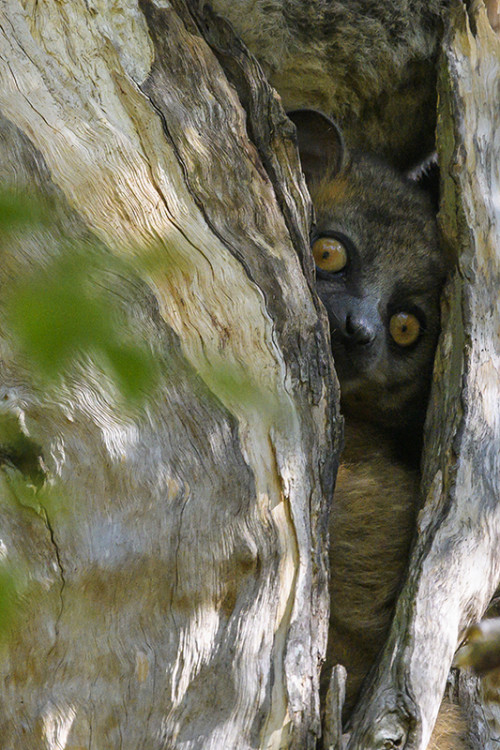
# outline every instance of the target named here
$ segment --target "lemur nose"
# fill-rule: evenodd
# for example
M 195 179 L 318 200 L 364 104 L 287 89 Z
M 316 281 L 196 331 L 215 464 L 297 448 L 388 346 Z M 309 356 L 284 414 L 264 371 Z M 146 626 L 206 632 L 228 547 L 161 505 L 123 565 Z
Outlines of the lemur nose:
M 366 316 L 353 313 L 347 313 L 345 321 L 345 338 L 351 343 L 359 345 L 368 345 L 375 339 L 376 333 L 375 327 Z

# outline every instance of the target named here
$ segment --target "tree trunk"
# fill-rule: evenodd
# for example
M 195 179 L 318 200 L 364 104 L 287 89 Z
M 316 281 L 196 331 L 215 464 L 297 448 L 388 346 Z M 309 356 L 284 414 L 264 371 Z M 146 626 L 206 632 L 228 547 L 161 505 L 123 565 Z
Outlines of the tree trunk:
M 111 293 L 124 336 L 146 343 L 160 372 L 156 386 L 141 403 L 124 404 L 100 357 L 87 348 L 49 385 L 18 350 L 2 300 L 0 409 L 1 557 L 14 575 L 16 614 L 0 650 L 2 747 L 15 749 L 148 748 L 313 748 L 320 733 L 319 670 L 325 652 L 327 616 L 326 526 L 341 428 L 324 314 L 315 296 L 308 238 L 311 208 L 298 163 L 291 125 L 259 68 L 227 26 L 208 12 L 198 18 L 186 1 L 2 0 L 0 15 L 0 176 L 5 186 L 36 191 L 51 221 L 4 232 L 0 272 L 3 293 L 55 266 L 62 256 L 88 254 L 90 290 Z M 361 700 L 350 748 L 426 747 L 458 638 L 470 622 L 481 616 L 499 580 L 499 338 L 498 119 L 499 42 L 476 3 L 467 14 L 459 2 L 445 37 L 440 86 L 440 155 L 444 193 L 441 220 L 443 235 L 459 263 L 448 287 L 427 439 L 423 508 L 409 574 L 380 664 Z M 493 748 L 494 706 L 490 726 L 477 706 L 488 697 L 473 677 L 464 677 L 457 688 L 475 721 L 479 748 Z M 339 736 L 339 700 L 331 704 L 330 742 Z M 342 692 L 342 673 L 336 670 L 332 684 Z
M 110 261 L 92 287 L 105 286 L 128 321 L 127 334 L 147 343 L 160 369 L 159 384 L 140 406 L 124 408 L 97 357 L 84 350 L 53 386 L 43 386 L 27 360 L 19 355 L 3 314 L 1 403 L 4 421 L 1 517 L 1 555 L 17 572 L 18 614 L 1 655 L 2 697 L 0 732 L 3 748 L 247 748 L 313 748 L 319 732 L 319 667 L 325 652 L 327 620 L 326 517 L 333 486 L 340 429 L 334 398 L 336 388 L 323 313 L 313 292 L 313 267 L 307 247 L 311 206 L 298 164 L 293 129 L 257 66 L 225 27 L 206 17 L 203 33 L 216 40 L 231 64 L 231 84 L 183 0 L 103 3 L 3 0 L 0 18 L 0 173 L 3 183 L 18 190 L 36 189 L 52 218 L 48 225 L 8 232 L 2 243 L 1 284 L 4 290 L 45 269 L 75 246 L 93 248 L 97 242 Z M 23 441 L 34 469 L 30 473 L 12 446 Z M 248 120 L 233 87 L 237 83 L 248 91 Z M 48 486 L 58 488 L 60 506 L 45 501 Z M 117 271 L 111 257 L 134 261 Z
M 406 586 L 401 594 L 391 632 L 375 674 L 357 710 L 350 748 L 372 750 L 395 747 L 426 748 L 436 716 L 455 649 L 467 626 L 482 616 L 500 580 L 500 454 L 500 319 L 498 303 L 498 281 L 500 269 L 500 210 L 497 199 L 500 182 L 500 137 L 498 107 L 498 82 L 500 78 L 500 40 L 490 28 L 483 3 L 472 3 L 468 13 L 460 2 L 455 4 L 444 43 L 441 67 L 438 139 L 443 194 L 440 221 L 444 240 L 457 262 L 445 294 L 442 336 L 436 360 L 434 388 L 426 429 L 427 443 L 423 482 L 425 504 L 419 516 L 418 534 Z M 492 698 L 498 701 L 498 693 L 485 696 L 472 678 L 464 677 L 461 698 L 467 708 L 479 750 L 497 747 L 500 703 L 491 702 L 486 712 L 479 704 Z

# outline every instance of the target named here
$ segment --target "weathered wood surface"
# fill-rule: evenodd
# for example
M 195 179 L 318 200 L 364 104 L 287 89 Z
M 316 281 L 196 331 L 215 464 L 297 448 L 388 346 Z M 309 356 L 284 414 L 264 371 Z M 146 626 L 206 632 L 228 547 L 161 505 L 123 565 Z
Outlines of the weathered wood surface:
M 441 29 L 440 19 L 447 0 L 400 0 L 396 2 L 362 2 L 311 0 L 210 0 L 214 9 L 233 24 L 234 28 L 258 59 L 288 110 L 305 107 L 319 110 L 332 117 L 340 127 L 349 147 L 380 154 L 387 161 L 402 169 L 413 166 L 434 150 L 436 103 L 436 67 Z M 190 0 L 194 5 L 205 6 L 207 0 Z
M 118 278 L 111 271 L 104 281 L 128 315 L 131 330 L 149 343 L 163 372 L 159 388 L 140 409 L 122 412 L 97 364 L 84 357 L 56 389 L 40 391 L 34 374 L 16 356 L 8 333 L 2 324 L 0 399 L 3 411 L 41 450 L 46 483 L 59 485 L 66 512 L 43 508 L 42 496 L 35 490 L 31 508 L 23 506 L 13 491 L 13 468 L 1 470 L 0 532 L 2 557 L 23 572 L 25 585 L 20 622 L 1 654 L 0 745 L 7 750 L 209 748 L 313 748 L 319 731 L 318 678 L 326 643 L 327 609 L 325 554 L 326 507 L 334 476 L 335 387 L 323 317 L 311 292 L 312 268 L 305 252 L 310 208 L 289 124 L 257 67 L 239 49 L 239 81 L 254 93 L 255 135 L 263 160 L 248 135 L 246 116 L 233 89 L 184 2 L 135 2 L 1 0 L 0 13 L 0 179 L 6 185 L 39 189 L 53 215 L 51 230 L 10 235 L 2 241 L 0 271 L 2 287 L 68 249 L 68 239 L 100 241 L 110 253 L 140 260 L 148 244 L 156 249 L 156 263 L 139 277 Z M 224 386 L 221 368 L 246 384 L 245 395 Z M 204 31 L 229 40 L 227 29 Z
M 481 617 L 500 580 L 500 311 L 498 301 L 498 280 L 500 276 L 500 124 L 499 119 L 500 41 L 490 28 L 483 3 L 473 3 L 469 11 L 456 2 L 445 39 L 440 84 L 440 112 L 438 138 L 444 192 L 440 223 L 446 243 L 457 258 L 457 266 L 448 287 L 444 305 L 443 336 L 438 350 L 432 409 L 427 426 L 427 446 L 423 485 L 426 501 L 419 518 L 418 537 L 411 562 L 408 580 L 400 598 L 392 630 L 375 675 L 367 687 L 353 723 L 350 747 L 354 750 L 399 747 L 422 749 L 427 745 L 457 643 L 467 626 Z M 499 705 L 490 704 L 491 723 L 486 723 L 487 713 L 480 707 L 475 716 L 476 747 L 487 750 L 497 746 L 500 737 L 494 728 Z M 468 706 L 470 715 L 485 696 L 480 690 Z

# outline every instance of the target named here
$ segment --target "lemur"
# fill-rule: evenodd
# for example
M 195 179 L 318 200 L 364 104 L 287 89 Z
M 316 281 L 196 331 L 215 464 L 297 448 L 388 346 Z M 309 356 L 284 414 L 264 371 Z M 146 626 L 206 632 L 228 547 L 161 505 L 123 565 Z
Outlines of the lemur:
M 315 111 L 303 110 L 289 113 L 297 128 L 299 152 L 317 217 L 310 244 L 316 265 L 316 288 L 328 314 L 333 357 L 340 384 L 342 410 L 345 417 L 345 446 L 338 474 L 330 523 L 330 618 L 325 681 L 333 664 L 340 663 L 347 668 L 346 719 L 353 707 L 363 681 L 385 641 L 406 568 L 419 504 L 419 457 L 434 356 L 440 325 L 440 295 L 447 266 L 439 243 L 435 213 L 428 195 L 402 174 L 373 156 L 346 150 L 339 130 L 332 121 Z M 442 710 L 430 748 L 437 750 L 464 750 L 468 747 L 459 708 L 448 705 Z
M 341 404 L 345 419 L 345 447 L 338 474 L 330 526 L 330 626 L 325 681 L 333 663 L 347 666 L 346 719 L 386 637 L 407 564 L 419 503 L 419 463 L 423 426 L 439 324 L 439 300 L 446 265 L 438 241 L 435 211 L 427 195 L 404 176 L 433 151 L 436 119 L 436 74 L 440 40 L 449 0 L 209 0 L 214 9 L 229 20 L 261 64 L 287 109 L 312 107 L 332 117 L 340 130 L 328 119 L 307 109 L 291 115 L 298 130 L 300 156 L 317 216 L 311 245 L 316 264 L 317 290 L 328 314 L 334 362 L 341 386 Z M 459 708 L 444 706 L 429 748 L 436 750 L 463 750 L 467 748 Z

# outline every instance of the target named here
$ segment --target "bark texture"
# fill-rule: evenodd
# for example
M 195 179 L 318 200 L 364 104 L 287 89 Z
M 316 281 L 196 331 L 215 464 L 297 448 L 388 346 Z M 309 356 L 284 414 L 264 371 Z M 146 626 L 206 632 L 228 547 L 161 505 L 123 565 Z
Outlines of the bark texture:
M 433 151 L 436 109 L 436 69 L 441 33 L 441 19 L 447 0 L 385 0 L 381 2 L 334 0 L 211 0 L 212 7 L 231 23 L 263 67 L 271 83 L 275 86 L 288 110 L 306 107 L 316 109 L 332 117 L 341 128 L 349 148 L 380 154 L 384 160 L 403 170 L 418 164 Z M 207 0 L 191 0 L 202 7 Z
M 498 88 L 500 77 L 500 44 L 488 21 L 483 3 L 472 3 L 468 9 L 456 2 L 444 41 L 439 90 L 440 100 L 438 139 L 444 192 L 441 211 L 441 232 L 457 262 L 444 299 L 443 332 L 437 357 L 431 409 L 426 429 L 427 444 L 423 483 L 425 503 L 419 517 L 417 539 L 406 584 L 399 601 L 392 630 L 377 669 L 357 711 L 349 747 L 354 750 L 403 747 L 418 750 L 426 747 L 438 709 L 455 649 L 467 626 L 482 616 L 500 580 L 500 461 L 500 313 L 498 305 L 498 284 L 500 260 L 500 213 L 498 204 L 500 151 Z M 476 748 L 493 748 L 498 743 L 497 692 L 482 693 L 472 677 L 463 676 L 463 702 L 467 698 Z
M 16 493 L 17 481 L 27 479 L 20 464 L 5 464 L 0 472 L 1 555 L 23 573 L 22 615 L 1 654 L 2 707 L 0 715 L 1 747 L 10 749 L 157 748 L 313 748 L 319 731 L 319 667 L 325 651 L 327 622 L 326 511 L 335 472 L 334 440 L 340 429 L 332 399 L 335 388 L 324 317 L 312 292 L 312 263 L 306 250 L 311 207 L 300 172 L 291 126 L 259 70 L 223 24 L 216 26 L 209 15 L 197 20 L 182 1 L 2 0 L 0 11 L 0 179 L 15 189 L 37 189 L 52 214 L 49 228 L 12 233 L 2 242 L 0 274 L 3 289 L 71 249 L 73 243 L 101 242 L 104 253 L 139 260 L 137 276 L 105 271 L 101 280 L 128 318 L 129 334 L 147 341 L 161 369 L 160 386 L 141 407 L 124 411 L 96 360 L 82 355 L 53 389 L 41 389 L 28 365 L 18 358 L 8 330 L 2 321 L 0 401 L 4 417 L 43 459 L 44 485 L 58 485 L 63 509 L 44 506 L 42 488 L 34 486 L 29 506 Z M 155 248 L 155 266 L 140 266 L 149 245 Z M 233 88 L 247 91 L 248 119 Z M 213 41 L 227 74 L 199 30 Z M 10 436 L 2 435 L 2 448 L 8 452 Z

